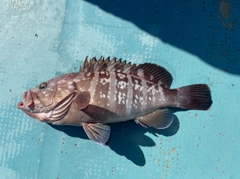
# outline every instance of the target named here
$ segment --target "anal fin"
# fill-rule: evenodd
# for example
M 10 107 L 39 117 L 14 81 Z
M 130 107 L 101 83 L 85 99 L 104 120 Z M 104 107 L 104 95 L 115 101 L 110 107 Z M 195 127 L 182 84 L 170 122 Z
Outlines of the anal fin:
M 139 117 L 135 119 L 135 122 L 143 126 L 143 127 L 147 127 L 147 126 L 156 128 L 157 129 L 164 129 L 170 126 L 173 121 L 174 117 L 173 114 L 170 109 L 165 108 L 167 109 L 159 109 L 155 111 L 144 116 Z
M 105 125 L 101 123 L 83 123 L 83 127 L 86 133 L 89 138 L 90 139 L 94 141 L 99 144 L 104 145 L 107 143 L 110 137 L 110 130 L 111 132 L 110 126 Z

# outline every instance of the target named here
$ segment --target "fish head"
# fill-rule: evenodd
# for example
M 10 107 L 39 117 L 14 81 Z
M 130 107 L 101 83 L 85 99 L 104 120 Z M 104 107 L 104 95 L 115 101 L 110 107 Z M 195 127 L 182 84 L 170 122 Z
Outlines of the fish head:
M 54 78 L 46 82 L 42 83 L 34 88 L 27 91 L 23 93 L 22 99 L 23 101 L 18 103 L 18 108 L 24 112 L 31 117 L 35 118 L 43 122 L 49 122 L 51 123 L 59 120 L 64 117 L 67 113 L 69 107 L 77 92 L 75 84 L 72 80 L 77 74 L 69 74 Z

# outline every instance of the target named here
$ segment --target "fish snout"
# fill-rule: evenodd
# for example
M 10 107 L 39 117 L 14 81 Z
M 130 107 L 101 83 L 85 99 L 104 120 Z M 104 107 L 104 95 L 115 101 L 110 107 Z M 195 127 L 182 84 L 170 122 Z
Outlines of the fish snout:
M 33 111 L 35 107 L 34 98 L 35 100 L 35 94 L 33 92 L 29 91 L 28 91 L 24 93 L 22 97 L 23 98 L 23 102 L 19 102 L 18 104 L 18 108 L 22 109 L 29 110 Z

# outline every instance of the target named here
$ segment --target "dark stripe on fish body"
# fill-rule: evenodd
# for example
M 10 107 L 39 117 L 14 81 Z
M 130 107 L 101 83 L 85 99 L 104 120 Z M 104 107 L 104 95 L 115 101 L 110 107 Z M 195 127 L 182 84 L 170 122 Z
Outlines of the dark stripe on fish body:
M 143 79 L 142 80 L 142 88 L 143 86 L 142 93 L 143 95 L 142 96 L 143 98 L 142 111 L 145 112 L 147 105 L 147 96 L 148 98 L 147 89 L 147 81 Z
M 130 116 L 132 109 L 133 93 L 133 85 L 131 75 L 128 74 L 127 76 L 128 80 L 127 96 L 126 107 L 126 116 Z
M 115 73 L 113 72 L 108 73 L 110 74 L 110 87 L 108 91 L 109 101 L 109 105 L 112 110 L 113 108 L 115 112 L 116 109 L 116 105 L 115 104 L 116 98 L 115 96 L 116 86 L 115 82 L 116 84 L 116 80 Z

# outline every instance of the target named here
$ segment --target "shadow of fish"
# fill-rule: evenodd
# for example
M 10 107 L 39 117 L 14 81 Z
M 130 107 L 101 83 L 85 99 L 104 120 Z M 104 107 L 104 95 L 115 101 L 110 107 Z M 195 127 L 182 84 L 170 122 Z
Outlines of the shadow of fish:
M 97 61 L 95 57 L 90 60 L 86 57 L 85 62 L 78 73 L 70 73 L 51 79 L 28 91 L 23 94 L 23 102 L 18 102 L 18 108 L 28 115 L 41 121 L 51 123 L 57 125 L 68 125 L 83 126 L 84 130 L 89 138 L 100 144 L 106 144 L 110 136 L 110 128 L 106 123 L 114 123 L 133 119 L 139 124 L 145 127 L 149 126 L 159 129 L 163 129 L 169 127 L 173 120 L 173 113 L 167 107 L 174 107 L 188 109 L 206 110 L 211 106 L 212 102 L 209 87 L 205 84 L 199 84 L 187 86 L 176 89 L 169 89 L 172 82 L 172 77 L 170 73 L 162 67 L 150 63 L 146 63 L 138 65 L 115 59 L 108 58 L 104 60 L 102 57 Z

